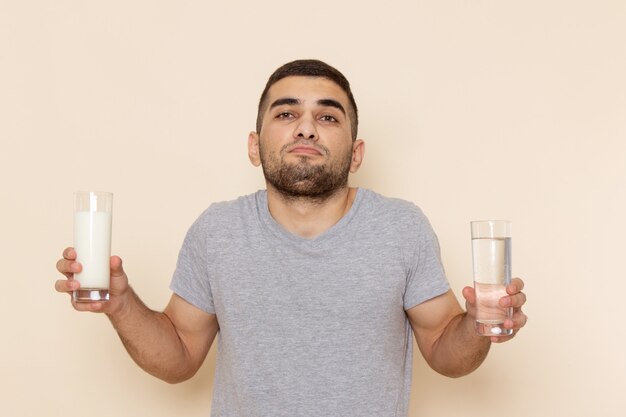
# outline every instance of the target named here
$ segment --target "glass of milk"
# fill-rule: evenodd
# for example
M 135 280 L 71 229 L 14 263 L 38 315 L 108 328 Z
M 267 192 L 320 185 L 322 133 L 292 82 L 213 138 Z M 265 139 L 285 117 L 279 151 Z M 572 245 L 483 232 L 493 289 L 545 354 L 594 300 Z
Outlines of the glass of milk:
M 73 291 L 73 299 L 78 302 L 107 301 L 109 296 L 112 211 L 113 194 L 106 192 L 85 191 L 75 193 L 74 230 L 74 246 L 77 256 L 77 260 L 82 266 L 82 271 L 74 275 L 75 279 L 80 282 L 80 289 Z
M 507 294 L 505 288 L 511 281 L 511 221 L 488 220 L 486 221 L 471 221 L 471 228 L 474 286 L 476 294 L 477 314 L 475 325 L 478 334 L 486 336 L 503 336 L 512 334 L 512 329 L 505 329 L 503 325 L 506 318 L 512 318 L 512 309 L 499 307 L 499 300 Z

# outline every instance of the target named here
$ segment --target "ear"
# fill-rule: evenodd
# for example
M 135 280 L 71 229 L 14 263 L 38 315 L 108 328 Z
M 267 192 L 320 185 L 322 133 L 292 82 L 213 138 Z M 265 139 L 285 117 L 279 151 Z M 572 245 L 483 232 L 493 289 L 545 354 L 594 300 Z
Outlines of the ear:
M 259 135 L 255 132 L 250 132 L 248 138 L 248 155 L 251 163 L 256 167 L 260 166 L 261 162 L 259 148 Z
M 350 173 L 356 173 L 360 167 L 363 160 L 365 149 L 365 144 L 363 140 L 358 139 L 353 142 L 352 157 L 350 168 Z

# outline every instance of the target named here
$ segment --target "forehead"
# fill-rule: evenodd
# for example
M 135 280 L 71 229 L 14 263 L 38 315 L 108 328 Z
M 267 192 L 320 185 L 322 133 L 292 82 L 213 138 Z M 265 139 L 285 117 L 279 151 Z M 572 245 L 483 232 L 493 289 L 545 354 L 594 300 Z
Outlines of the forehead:
M 341 87 L 334 82 L 326 78 L 320 77 L 294 76 L 289 76 L 278 81 L 271 86 L 268 92 L 268 104 L 272 103 L 277 99 L 289 97 L 298 99 L 305 104 L 309 102 L 313 104 L 322 99 L 333 99 L 339 101 L 346 109 L 348 104 L 348 97 Z

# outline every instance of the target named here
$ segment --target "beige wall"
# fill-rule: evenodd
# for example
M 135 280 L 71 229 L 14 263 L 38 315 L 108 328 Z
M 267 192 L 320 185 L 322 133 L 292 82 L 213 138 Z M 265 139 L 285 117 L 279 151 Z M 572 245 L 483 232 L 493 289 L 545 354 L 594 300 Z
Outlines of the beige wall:
M 472 282 L 468 221 L 480 218 L 510 218 L 514 223 L 514 272 L 527 280 L 529 325 L 514 342 L 493 347 L 487 362 L 471 376 L 454 380 L 434 374 L 416 357 L 411 415 L 438 417 L 506 416 L 621 416 L 626 405 L 624 394 L 626 327 L 623 322 L 626 161 L 626 3 L 622 1 L 383 1 L 370 6 L 361 1 L 278 2 L 0 1 L 0 177 L 1 185 L 0 252 L 2 267 L 0 369 L 0 416 L 122 416 L 207 416 L 215 352 L 194 379 L 173 387 L 144 374 L 130 361 L 105 317 L 73 312 L 67 297 L 54 293 L 55 261 L 72 239 L 72 193 L 78 189 L 105 189 L 115 193 L 114 252 L 122 256 L 134 287 L 150 307 L 161 309 L 169 298 L 168 284 L 186 228 L 209 203 L 248 193 L 263 186 L 262 173 L 247 162 L 245 137 L 254 126 L 256 101 L 268 74 L 279 65 L 297 57 L 318 57 L 338 67 L 351 79 L 362 116 L 360 135 L 367 143 L 366 161 L 351 183 L 416 202 L 428 214 L 440 238 L 444 263 L 455 291 Z

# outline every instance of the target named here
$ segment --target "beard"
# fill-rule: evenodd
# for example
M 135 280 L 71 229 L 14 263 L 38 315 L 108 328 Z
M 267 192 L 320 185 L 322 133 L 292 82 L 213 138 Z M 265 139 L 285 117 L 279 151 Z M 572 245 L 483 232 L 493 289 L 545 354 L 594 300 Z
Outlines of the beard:
M 308 156 L 299 156 L 297 162 L 293 163 L 284 162 L 284 156 L 294 144 L 290 144 L 282 147 L 278 155 L 274 153 L 266 153 L 261 145 L 259 150 L 263 171 L 266 181 L 284 197 L 291 199 L 307 199 L 319 202 L 326 200 L 340 190 L 347 186 L 352 156 L 351 148 L 344 154 L 334 160 L 330 158 L 330 153 L 326 147 L 319 145 L 315 145 L 325 158 L 325 164 L 313 164 Z

